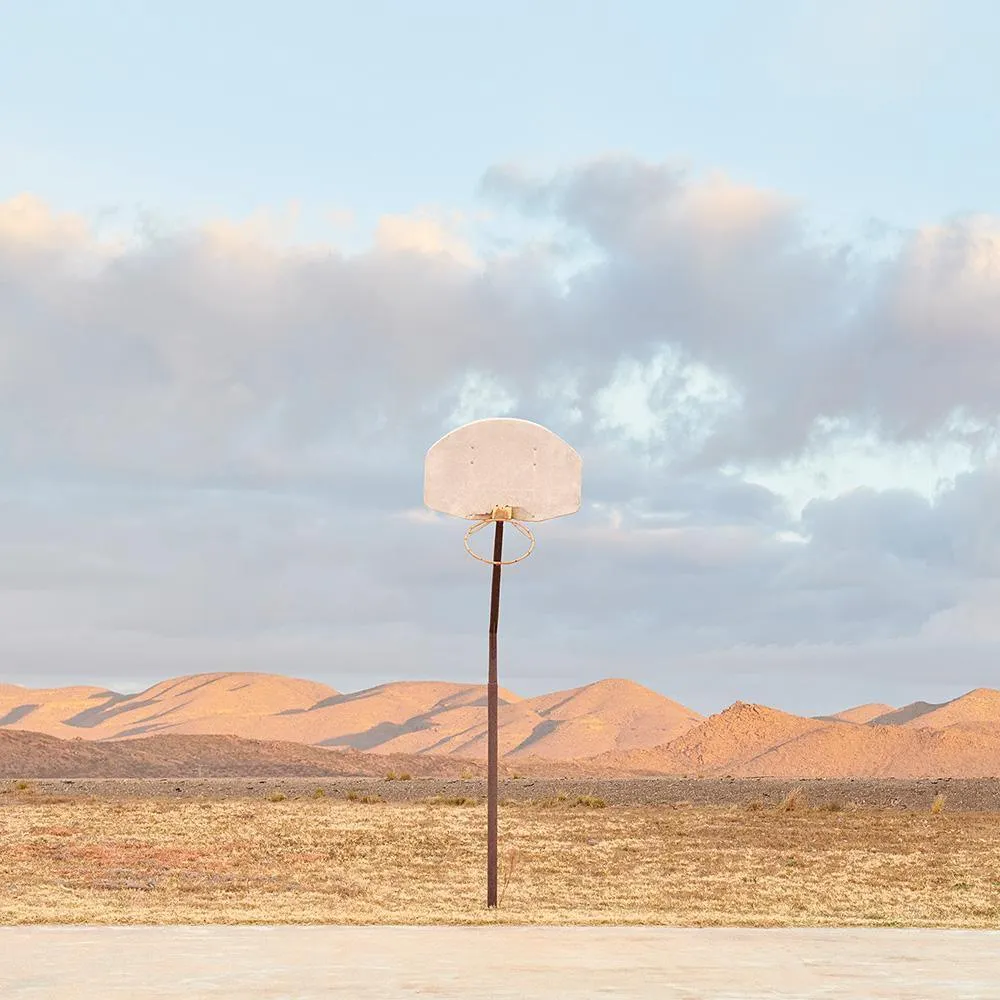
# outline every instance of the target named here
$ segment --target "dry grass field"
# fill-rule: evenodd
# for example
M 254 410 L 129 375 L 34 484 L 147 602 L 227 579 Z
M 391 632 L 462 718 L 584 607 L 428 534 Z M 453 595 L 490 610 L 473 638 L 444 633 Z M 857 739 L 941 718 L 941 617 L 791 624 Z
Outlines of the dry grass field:
M 811 808 L 795 799 L 773 806 L 605 806 L 600 799 L 579 795 L 508 804 L 501 810 L 501 909 L 490 915 L 483 906 L 484 806 L 461 796 L 414 803 L 372 801 L 373 796 L 248 799 L 57 798 L 24 783 L 10 783 L 0 798 L 0 923 L 483 923 L 735 925 L 878 925 L 1000 928 L 1000 827 L 994 814 L 932 811 Z

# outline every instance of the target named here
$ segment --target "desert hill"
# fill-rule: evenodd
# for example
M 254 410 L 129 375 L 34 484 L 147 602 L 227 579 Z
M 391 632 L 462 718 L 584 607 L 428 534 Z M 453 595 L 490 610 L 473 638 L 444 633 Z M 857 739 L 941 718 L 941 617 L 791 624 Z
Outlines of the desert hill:
M 545 721 L 545 732 L 535 734 L 531 740 L 517 749 L 562 759 L 577 743 L 586 742 L 597 753 L 614 748 L 621 749 L 658 745 L 681 735 L 703 720 L 700 714 L 645 687 L 626 679 L 608 679 L 587 686 L 530 699 L 528 703 Z
M 883 703 L 870 703 L 861 705 L 827 716 L 816 717 L 823 721 L 841 721 L 859 724 L 865 724 L 880 716 L 895 712 L 896 710 L 893 706 Z
M 888 726 L 905 725 L 920 719 L 924 716 L 943 706 L 922 701 L 918 701 L 897 709 L 894 709 L 868 720 L 869 724 Z
M 265 674 L 222 673 L 186 676 L 163 681 L 133 696 L 95 688 L 35 690 L 7 685 L 0 688 L 0 727 L 89 740 L 148 738 L 154 734 L 219 735 L 353 749 L 384 754 L 450 754 L 473 758 L 486 758 L 486 686 L 439 682 L 396 682 L 345 695 L 316 682 Z M 614 679 L 524 700 L 509 690 L 500 689 L 500 746 L 506 755 L 556 760 L 584 759 L 611 749 L 657 745 L 687 730 L 702 716 L 632 681 Z
M 956 725 L 1000 724 L 1000 691 L 987 688 L 977 688 L 948 702 L 937 704 L 920 701 L 915 702 L 898 709 L 891 709 L 868 720 L 871 725 L 904 726 L 915 728 L 943 729 Z
M 11 684 L 0 684 L 0 727 L 13 728 L 32 728 L 58 736 L 65 727 L 64 719 L 72 718 L 115 696 L 113 692 L 97 687 L 86 686 L 44 689 L 33 689 Z
M 384 777 L 389 770 L 418 777 L 459 777 L 463 774 L 484 774 L 483 765 L 450 757 L 375 756 L 350 749 L 330 750 L 293 743 L 247 740 L 229 736 L 157 735 L 137 740 L 101 741 L 65 740 L 31 731 L 0 731 L 0 778 L 175 778 L 187 776 L 212 777 L 319 776 L 330 777 L 359 776 Z
M 1000 712 L 993 708 L 1000 699 L 1000 692 L 980 689 L 951 702 L 916 713 L 903 713 L 901 722 L 881 724 L 878 716 L 864 724 L 834 717 L 806 719 L 761 706 L 738 703 L 661 746 L 601 755 L 592 763 L 629 772 L 698 776 L 813 778 L 889 777 L 894 778 L 1000 776 Z M 924 724 L 927 719 L 939 723 L 933 726 Z
M 826 723 L 785 713 L 765 706 L 738 702 L 721 712 L 709 717 L 676 739 L 651 749 L 638 749 L 601 755 L 596 761 L 627 770 L 639 769 L 655 773 L 686 774 L 693 776 L 732 772 L 733 767 L 746 764 L 773 747 L 782 745 L 808 732 L 829 725 L 850 725 L 846 723 Z
M 925 708 L 903 723 L 908 727 L 918 728 L 944 729 L 957 725 L 1000 724 L 1000 691 L 984 688 L 979 688 L 939 706 L 920 703 Z M 873 720 L 881 724 L 886 724 L 886 717 L 882 716 L 881 721 Z
M 515 701 L 502 699 L 499 714 L 499 737 L 501 752 L 508 756 L 563 760 L 588 758 L 611 749 L 652 746 L 677 736 L 701 720 L 701 715 L 634 682 L 611 678 L 578 688 Z M 382 749 L 400 752 L 455 753 L 465 757 L 486 758 L 485 688 L 480 701 L 442 711 L 427 717 L 425 728 L 398 736 L 382 745 Z
M 449 759 L 460 773 L 472 764 L 480 770 L 486 754 L 485 686 L 432 681 L 391 683 L 345 694 L 317 682 L 265 674 L 220 673 L 172 678 L 131 696 L 89 686 L 40 690 L 0 684 L 0 737 L 58 737 L 63 743 L 38 744 L 31 759 L 47 766 L 133 768 L 159 774 L 198 763 L 242 774 L 250 766 L 299 769 L 296 774 L 328 773 L 310 769 L 353 766 L 368 774 L 396 768 L 417 775 Z M 742 776 L 799 777 L 971 777 L 1000 775 L 1000 691 L 980 688 L 940 705 L 920 701 L 898 709 L 880 703 L 860 706 L 829 716 L 806 718 L 741 701 L 707 718 L 628 679 L 609 679 L 572 689 L 526 698 L 504 689 L 500 693 L 500 747 L 508 766 L 522 774 Z
M 486 762 L 449 755 L 423 754 L 373 754 L 350 748 L 325 748 L 289 742 L 253 740 L 232 736 L 161 734 L 138 739 L 108 740 L 63 739 L 23 730 L 0 730 L 0 779 L 91 778 L 142 779 L 304 777 L 367 777 L 385 780 L 388 775 L 443 779 L 486 778 Z M 500 761 L 500 777 L 525 779 L 528 786 L 533 778 L 604 778 L 624 776 L 619 772 L 584 761 L 548 761 L 524 755 L 515 761 Z
M 321 683 L 276 675 L 252 673 L 216 673 L 184 676 L 162 681 L 137 694 L 125 695 L 98 688 L 31 689 L 9 685 L 0 686 L 0 726 L 45 733 L 63 738 L 114 739 L 168 732 L 227 734 L 269 738 L 267 719 L 291 710 L 308 707 L 325 698 L 336 697 L 337 691 Z
M 808 732 L 792 742 L 771 748 L 751 761 L 738 763 L 727 771 L 735 777 L 750 776 L 761 777 L 780 776 L 839 778 L 866 777 L 914 778 L 937 777 L 981 777 L 1000 776 L 1000 731 L 973 727 L 957 726 L 944 730 L 918 729 L 896 726 L 878 726 L 853 729 L 832 726 Z

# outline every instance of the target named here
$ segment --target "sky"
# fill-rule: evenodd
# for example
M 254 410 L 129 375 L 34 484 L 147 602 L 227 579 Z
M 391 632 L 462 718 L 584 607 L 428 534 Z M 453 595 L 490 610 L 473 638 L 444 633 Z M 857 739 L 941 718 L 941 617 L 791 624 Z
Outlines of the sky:
M 870 701 L 947 700 L 977 686 L 1000 687 L 1000 236 L 999 7 L 987 2 L 568 3 L 228 3 L 0 3 L 0 681 L 42 686 L 89 683 L 133 692 L 165 676 L 213 670 L 273 670 L 354 690 L 397 679 L 483 680 L 489 571 L 464 554 L 461 523 L 422 509 L 422 457 L 434 439 L 468 419 L 514 415 L 546 423 L 584 457 L 583 507 L 577 516 L 539 525 L 534 555 L 504 574 L 500 682 L 524 696 L 624 675 L 706 713 L 743 699 L 812 715 Z

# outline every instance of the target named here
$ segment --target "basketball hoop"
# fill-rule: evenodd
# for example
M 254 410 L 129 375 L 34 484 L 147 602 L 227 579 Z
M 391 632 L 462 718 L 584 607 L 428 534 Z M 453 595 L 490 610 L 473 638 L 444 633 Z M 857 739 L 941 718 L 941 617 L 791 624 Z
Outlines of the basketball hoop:
M 429 449 L 425 462 L 424 502 L 428 508 L 476 522 L 465 531 L 464 547 L 475 559 L 492 567 L 492 579 L 488 641 L 487 908 L 497 907 L 498 758 L 498 703 L 497 652 L 501 568 L 521 562 L 532 553 L 536 539 L 525 522 L 546 520 L 575 513 L 581 505 L 581 459 L 574 449 L 547 428 L 529 421 L 511 418 L 497 418 L 471 422 L 445 435 Z M 503 524 L 510 523 L 529 540 L 528 550 L 513 560 L 503 560 Z M 470 538 L 491 523 L 495 525 L 493 559 L 485 558 L 471 549 Z
M 510 566 L 529 558 L 535 546 L 535 537 L 528 526 L 509 515 L 510 507 L 495 510 L 491 517 L 485 518 L 470 526 L 466 532 L 463 540 L 466 551 L 475 559 L 488 565 Z M 529 545 L 527 550 L 521 555 L 513 559 L 497 561 L 483 557 L 474 551 L 470 544 L 471 537 L 494 521 L 509 523 L 528 539 Z M 507 511 L 507 515 L 498 514 L 497 510 Z

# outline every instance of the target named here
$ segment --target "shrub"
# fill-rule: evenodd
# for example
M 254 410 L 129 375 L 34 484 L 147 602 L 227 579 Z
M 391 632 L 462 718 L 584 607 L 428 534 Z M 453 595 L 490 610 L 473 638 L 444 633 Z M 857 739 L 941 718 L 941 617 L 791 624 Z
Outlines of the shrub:
M 931 805 L 931 813 L 936 815 L 941 813 L 944 809 L 946 798 L 943 794 L 937 794 L 934 799 Z
M 550 808 L 563 805 L 569 801 L 568 796 L 564 793 L 558 793 L 557 795 L 544 798 L 530 800 L 528 804 L 544 808 Z
M 317 799 L 324 798 L 326 795 L 325 791 L 321 786 L 315 789 L 312 798 Z
M 497 902 L 498 906 L 502 905 L 505 896 L 516 869 L 517 855 L 516 848 L 512 848 L 508 853 L 505 859 L 506 863 L 503 867 L 502 876 L 502 882 L 498 900 Z
M 407 781 L 412 780 L 412 775 L 408 772 L 403 772 L 398 775 L 398 780 L 403 781 Z
M 592 795 L 577 796 L 575 805 L 587 808 L 605 808 L 606 804 L 605 799 Z
M 781 811 L 790 812 L 795 810 L 804 804 L 801 788 L 793 788 L 786 796 L 779 807 Z
M 273 791 L 268 796 L 268 801 L 276 803 L 286 800 L 286 796 L 283 792 L 279 791 Z

